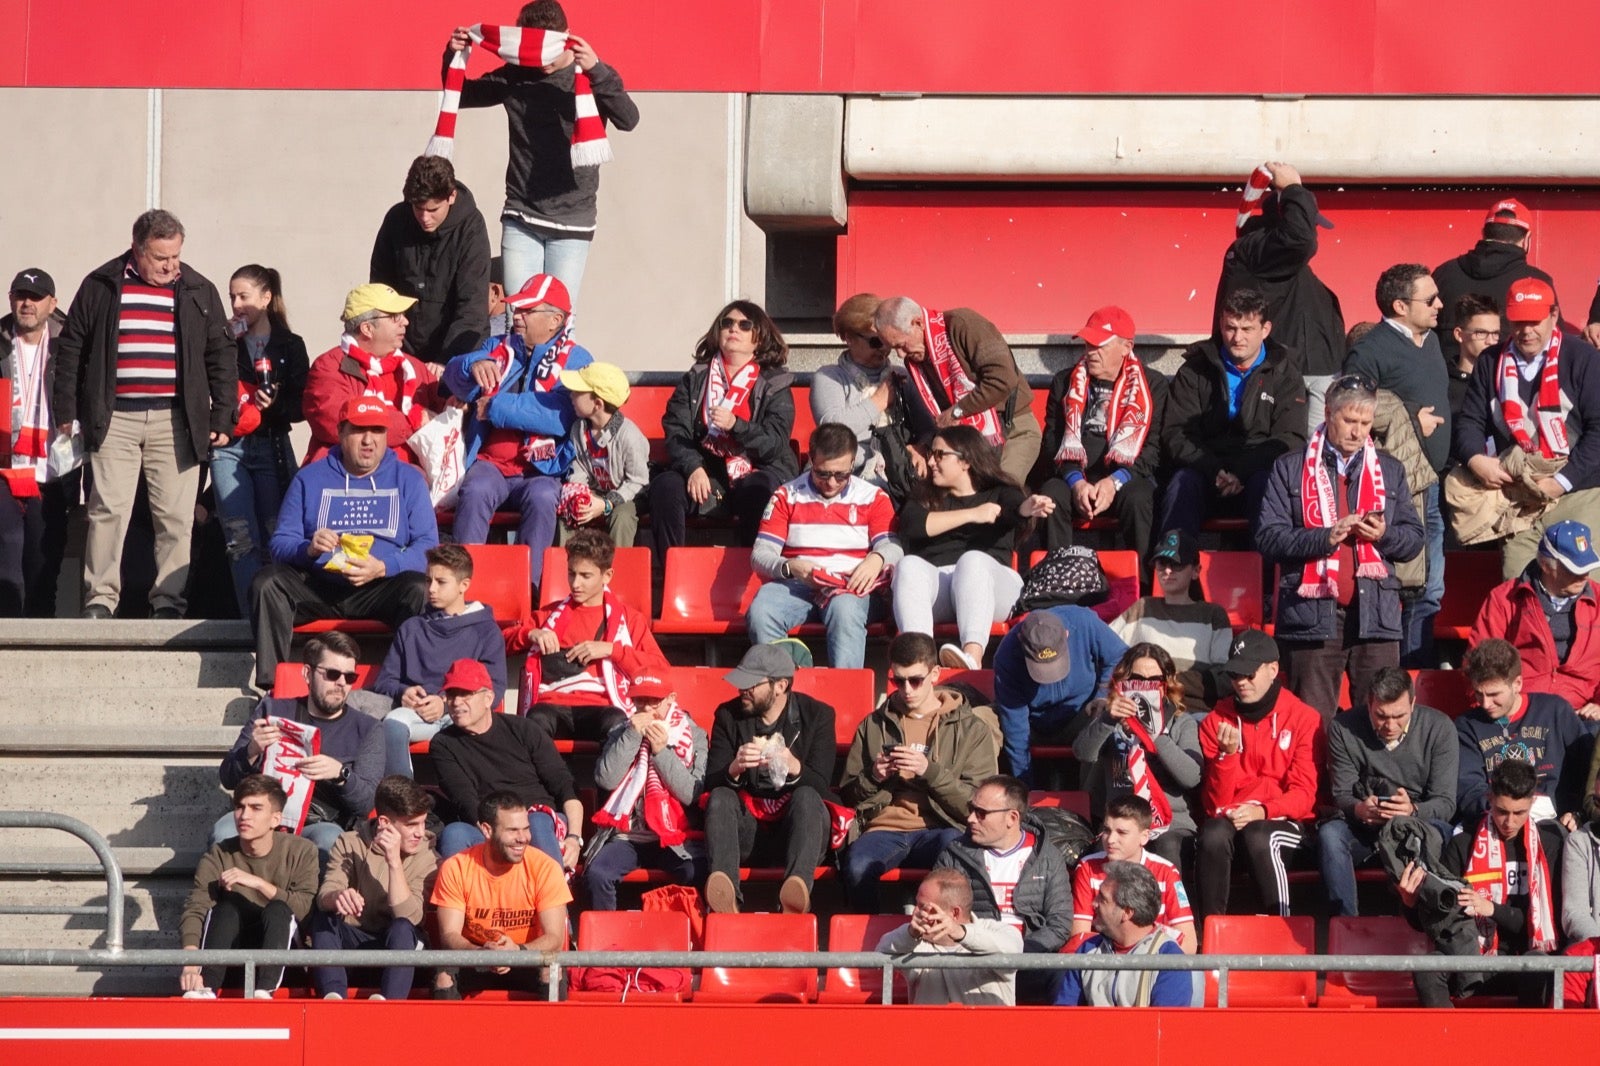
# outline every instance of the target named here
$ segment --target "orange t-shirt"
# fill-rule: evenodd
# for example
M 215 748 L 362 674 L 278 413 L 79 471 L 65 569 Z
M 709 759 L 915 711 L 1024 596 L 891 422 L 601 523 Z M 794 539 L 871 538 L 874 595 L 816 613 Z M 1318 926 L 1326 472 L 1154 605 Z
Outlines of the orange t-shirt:
M 465 912 L 463 936 L 475 945 L 485 943 L 503 933 L 516 944 L 525 944 L 542 933 L 537 914 L 542 910 L 569 904 L 573 899 L 561 866 L 534 846 L 526 848 L 521 863 L 497 875 L 488 866 L 488 841 L 448 858 L 439 869 L 430 902 L 435 906 Z

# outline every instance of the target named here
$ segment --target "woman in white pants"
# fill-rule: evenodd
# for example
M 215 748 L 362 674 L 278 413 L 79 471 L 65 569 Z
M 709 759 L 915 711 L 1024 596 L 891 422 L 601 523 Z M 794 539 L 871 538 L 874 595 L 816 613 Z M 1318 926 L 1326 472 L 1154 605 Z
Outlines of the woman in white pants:
M 935 623 L 955 620 L 959 642 L 940 646 L 941 666 L 958 669 L 980 669 L 993 622 L 1004 621 L 1022 588 L 1022 579 L 1013 566 L 1013 555 L 1018 532 L 1033 518 L 1048 515 L 1055 505 L 1047 496 L 1028 495 L 1000 468 L 999 451 L 970 426 L 958 425 L 941 430 L 932 440 L 927 459 L 928 475 L 900 512 L 898 533 L 907 554 L 896 568 L 892 589 L 897 630 L 933 634 Z

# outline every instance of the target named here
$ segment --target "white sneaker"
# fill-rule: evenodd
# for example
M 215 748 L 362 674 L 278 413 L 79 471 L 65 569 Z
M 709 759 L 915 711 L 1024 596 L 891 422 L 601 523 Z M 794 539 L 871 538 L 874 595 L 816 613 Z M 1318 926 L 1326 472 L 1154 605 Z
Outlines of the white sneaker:
M 256 989 L 253 993 L 253 998 L 257 1000 L 270 1000 L 274 997 L 272 991 L 264 989 Z
M 344 996 L 342 994 L 335 992 L 326 993 L 322 998 L 325 1000 L 343 1000 Z
M 199 1000 L 216 999 L 216 994 L 212 989 L 201 987 L 203 988 L 190 990 L 181 993 L 183 999 Z
M 947 643 L 940 646 L 939 651 L 940 666 L 950 669 L 978 670 L 979 666 L 964 650 L 961 646 L 951 643 Z
M 379 994 L 374 994 L 369 997 L 369 1001 L 386 1001 L 386 996 Z

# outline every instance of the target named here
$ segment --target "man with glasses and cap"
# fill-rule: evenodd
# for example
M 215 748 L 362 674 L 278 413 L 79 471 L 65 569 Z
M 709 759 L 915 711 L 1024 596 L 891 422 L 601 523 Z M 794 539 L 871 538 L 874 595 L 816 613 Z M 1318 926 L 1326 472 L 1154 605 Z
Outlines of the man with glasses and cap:
M 1255 535 L 1257 550 L 1279 568 L 1276 636 L 1283 646 L 1288 686 L 1327 721 L 1337 712 L 1341 672 L 1348 675 L 1351 702 L 1364 707 L 1372 676 L 1382 668 L 1400 665 L 1401 612 L 1394 561 L 1410 559 L 1422 550 L 1424 535 L 1400 461 L 1377 449 L 1370 432 L 1378 400 L 1375 385 L 1362 375 L 1345 375 L 1332 383 L 1326 397 L 1326 422 L 1314 430 L 1304 453 L 1281 456 L 1272 469 Z
M 792 628 L 819 619 L 826 625 L 829 665 L 835 668 L 860 668 L 864 665 L 867 625 L 884 613 L 885 601 L 878 591 L 887 588 L 891 572 L 904 553 L 894 536 L 895 512 L 886 491 L 852 473 L 856 450 L 855 433 L 840 423 L 824 423 L 814 430 L 809 441 L 810 469 L 779 488 L 766 506 L 750 562 L 763 583 L 747 610 L 747 625 L 752 643 L 760 644 L 783 640 Z
M 1423 264 L 1396 264 L 1383 272 L 1376 285 L 1376 301 L 1384 320 L 1357 342 L 1345 361 L 1345 373 L 1361 375 L 1394 394 L 1405 407 L 1428 465 L 1441 477 L 1450 464 L 1451 416 L 1449 376 L 1436 331 L 1442 307 L 1441 290 Z M 1444 592 L 1444 525 L 1440 503 L 1440 486 L 1436 483 L 1425 489 L 1423 522 L 1426 536 L 1426 579 L 1419 596 L 1402 602 L 1402 662 L 1409 668 L 1435 667 L 1433 626 Z
M 16 507 L 0 508 L 0 616 L 55 617 L 56 587 L 66 544 L 68 515 L 82 503 L 82 434 L 75 426 L 67 433 L 58 435 L 50 407 L 60 333 L 67 317 L 58 309 L 54 279 L 39 267 L 19 271 L 9 289 L 10 313 L 0 320 L 0 378 L 9 380 L 11 396 L 10 438 L 0 438 L 0 464 Z
M 1600 522 L 1600 352 L 1580 337 L 1563 335 L 1558 328 L 1560 313 L 1553 287 L 1537 278 L 1525 278 L 1510 285 L 1504 314 L 1510 334 L 1501 347 L 1484 352 L 1475 368 L 1453 431 L 1454 456 L 1473 476 L 1467 480 L 1482 491 L 1503 495 L 1506 509 L 1538 512 L 1530 524 L 1506 540 L 1501 575 L 1508 580 L 1520 576 L 1537 553 L 1538 543 L 1550 525 L 1571 519 L 1593 528 Z M 1456 485 L 1450 484 L 1452 502 Z
M 784 913 L 807 913 L 815 869 L 829 848 L 832 816 L 824 800 L 831 786 L 836 755 L 833 706 L 793 690 L 795 663 L 789 653 L 773 645 L 755 645 L 746 652 L 737 667 L 724 677 L 739 693 L 716 709 L 710 737 L 706 781 L 705 829 L 711 870 L 705 889 L 706 904 L 713 913 L 734 913 L 740 908 L 739 868 L 758 846 L 780 858 L 785 871 L 778 898 Z

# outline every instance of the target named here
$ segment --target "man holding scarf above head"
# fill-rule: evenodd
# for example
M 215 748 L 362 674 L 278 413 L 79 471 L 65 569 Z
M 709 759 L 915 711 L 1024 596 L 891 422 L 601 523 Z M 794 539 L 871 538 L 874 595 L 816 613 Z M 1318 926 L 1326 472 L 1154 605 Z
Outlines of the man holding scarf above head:
M 996 326 L 973 310 L 960 308 L 942 312 L 924 308 L 908 296 L 897 296 L 881 302 L 873 317 L 878 336 L 905 361 L 911 388 L 905 390 L 910 403 L 919 406 L 938 429 L 958 424 L 970 425 L 1001 451 L 1001 466 L 1020 485 L 1024 485 L 1042 446 L 1038 418 L 1031 412 L 1032 391 L 1017 367 L 1013 353 Z
M 1155 497 L 1155 473 L 1160 451 L 1160 427 L 1167 387 L 1164 377 L 1148 372 L 1134 353 L 1135 326 L 1132 317 L 1120 307 L 1106 306 L 1094 311 L 1077 335 L 1087 347 L 1081 361 L 1055 375 L 1050 386 L 1043 445 L 1056 473 L 1039 490 L 1057 504 L 1045 523 L 1047 548 L 1071 547 L 1074 522 L 1109 515 L 1117 521 L 1124 543 L 1144 558 L 1150 549 Z
M 1257 551 L 1280 567 L 1276 637 L 1283 647 L 1287 686 L 1329 722 L 1337 709 L 1341 671 L 1348 675 L 1353 706 L 1365 707 L 1371 680 L 1380 669 L 1399 666 L 1400 604 L 1394 562 L 1415 557 L 1423 548 L 1424 534 L 1400 461 L 1378 450 L 1369 435 L 1378 400 L 1375 384 L 1359 374 L 1337 378 L 1326 392 L 1326 423 L 1314 429 L 1304 453 L 1283 455 L 1272 468 L 1255 534 Z
M 464 434 L 466 473 L 460 485 L 454 534 L 461 543 L 486 543 L 493 513 L 506 503 L 519 512 L 518 542 L 530 547 L 532 581 L 537 586 L 542 575 L 543 549 L 554 542 L 557 503 L 563 478 L 575 455 L 570 430 L 575 417 L 570 396 L 560 380 L 562 370 L 576 370 L 594 361 L 587 350 L 573 342 L 569 329 L 572 304 L 566 285 L 551 275 L 537 274 L 506 301 L 513 314 L 513 332 L 449 361 L 442 380 L 452 394 L 469 405 Z

